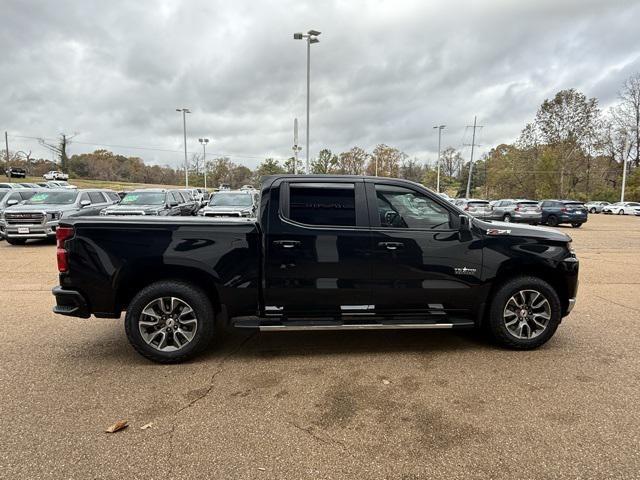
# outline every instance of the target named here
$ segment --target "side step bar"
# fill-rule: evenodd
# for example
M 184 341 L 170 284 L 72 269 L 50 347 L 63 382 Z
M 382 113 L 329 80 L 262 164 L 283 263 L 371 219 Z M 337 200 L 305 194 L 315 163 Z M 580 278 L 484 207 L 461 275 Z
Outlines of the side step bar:
M 278 325 L 259 325 L 259 331 L 310 331 L 341 330 L 389 330 L 412 329 L 448 329 L 453 328 L 453 324 L 449 323 L 445 323 L 419 324 L 416 323 L 412 324 L 352 324 L 302 325 L 288 325 L 284 324 Z M 473 325 L 470 321 L 469 326 Z M 456 324 L 458 327 L 460 324 Z

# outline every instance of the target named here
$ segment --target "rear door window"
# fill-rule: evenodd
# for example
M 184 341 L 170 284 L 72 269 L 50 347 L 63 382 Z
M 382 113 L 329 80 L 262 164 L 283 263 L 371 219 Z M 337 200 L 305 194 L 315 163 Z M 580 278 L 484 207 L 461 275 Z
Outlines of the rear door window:
M 355 187 L 353 183 L 335 183 L 331 184 L 315 183 L 289 183 L 289 207 L 288 218 L 296 222 L 309 225 L 330 226 L 356 226 Z

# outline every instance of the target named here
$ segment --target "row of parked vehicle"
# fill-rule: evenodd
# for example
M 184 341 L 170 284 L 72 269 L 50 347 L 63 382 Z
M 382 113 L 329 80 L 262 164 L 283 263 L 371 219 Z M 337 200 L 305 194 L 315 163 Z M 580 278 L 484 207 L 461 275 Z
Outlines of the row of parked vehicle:
M 25 182 L 19 183 L 0 183 L 0 190 L 7 189 L 12 189 L 33 188 L 37 189 L 46 188 L 56 188 L 73 189 L 77 189 L 77 186 L 69 184 L 67 181 L 57 181 L 51 180 L 51 181 L 32 183 Z
M 0 188 L 0 238 L 6 239 L 9 244 L 23 244 L 30 239 L 55 238 L 57 226 L 62 218 L 90 216 L 113 216 L 124 217 L 150 215 L 157 216 L 193 216 L 197 215 L 210 218 L 253 217 L 257 214 L 258 192 L 252 189 L 222 191 L 212 194 L 204 189 L 142 189 L 119 193 L 106 189 L 27 188 Z
M 453 203 L 473 216 L 488 220 L 525 223 L 533 225 L 545 225 L 554 226 L 562 224 L 570 224 L 573 228 L 578 228 L 587 221 L 589 213 L 617 214 L 622 215 L 627 214 L 640 216 L 640 202 L 623 202 L 613 203 L 598 201 L 585 203 L 581 201 L 549 199 L 539 201 L 524 199 L 505 199 L 490 201 L 479 199 L 463 199 L 448 199 Z

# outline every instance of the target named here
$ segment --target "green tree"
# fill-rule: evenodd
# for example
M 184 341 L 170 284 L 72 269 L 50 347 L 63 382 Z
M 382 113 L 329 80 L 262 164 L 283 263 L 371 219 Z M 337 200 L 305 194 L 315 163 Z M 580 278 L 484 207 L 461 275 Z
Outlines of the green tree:
M 367 160 L 369 156 L 362 148 L 355 146 L 348 151 L 340 153 L 338 157 L 338 164 L 337 169 L 340 174 L 355 175 L 361 175 L 364 173 Z
M 311 173 L 316 174 L 329 174 L 336 173 L 338 168 L 338 157 L 332 153 L 330 149 L 322 149 L 319 153 L 318 157 L 311 162 Z

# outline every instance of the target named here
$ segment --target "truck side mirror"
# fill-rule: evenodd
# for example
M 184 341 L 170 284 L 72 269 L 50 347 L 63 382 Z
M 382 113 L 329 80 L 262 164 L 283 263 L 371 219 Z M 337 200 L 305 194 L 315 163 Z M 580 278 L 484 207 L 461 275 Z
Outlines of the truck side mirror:
M 80 206 L 83 208 L 88 206 L 91 205 L 91 201 L 89 200 L 83 200 L 80 202 Z
M 459 215 L 459 231 L 463 232 L 467 232 L 471 230 L 470 218 L 466 215 Z
M 19 203 L 18 200 L 14 199 L 11 199 L 7 201 L 7 206 L 11 206 L 16 205 Z

